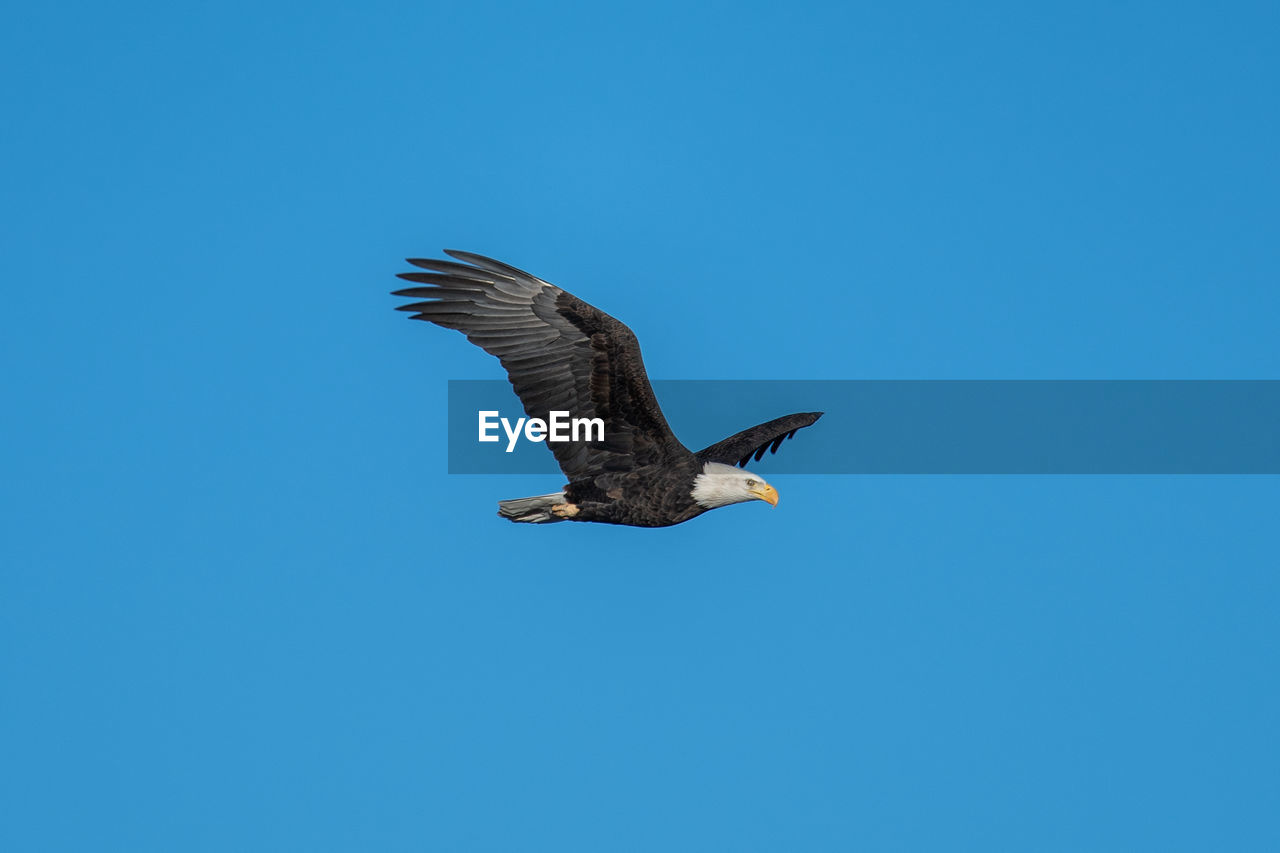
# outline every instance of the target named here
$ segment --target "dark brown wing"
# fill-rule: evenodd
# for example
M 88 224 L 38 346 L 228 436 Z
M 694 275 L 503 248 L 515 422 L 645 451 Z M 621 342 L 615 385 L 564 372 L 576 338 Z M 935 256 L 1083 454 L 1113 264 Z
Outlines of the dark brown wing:
M 394 295 L 423 300 L 397 309 L 413 313 L 413 318 L 463 332 L 471 342 L 499 358 L 528 416 L 547 420 L 551 411 L 567 411 L 572 418 L 601 418 L 605 424 L 605 442 L 547 442 L 565 475 L 571 482 L 609 471 L 624 471 L 690 454 L 671 432 L 647 378 L 637 341 L 631 330 L 621 322 L 555 286 L 511 266 L 475 254 L 446 250 L 457 261 L 411 259 L 407 262 L 430 272 L 404 272 L 398 277 L 422 285 L 398 291 Z
M 700 451 L 694 454 L 699 462 L 716 462 L 744 467 L 752 457 L 759 462 L 767 450 L 775 454 L 783 441 L 793 436 L 797 430 L 811 425 L 823 415 L 822 411 L 787 415 L 745 430 Z

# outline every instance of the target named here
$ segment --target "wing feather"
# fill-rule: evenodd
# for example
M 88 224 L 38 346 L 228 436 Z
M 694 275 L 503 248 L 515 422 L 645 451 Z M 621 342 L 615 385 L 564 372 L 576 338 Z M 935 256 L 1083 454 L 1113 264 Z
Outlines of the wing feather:
M 397 307 L 414 318 L 463 332 L 469 340 L 499 358 L 528 416 L 548 420 L 550 411 L 569 411 L 571 417 L 602 418 L 605 422 L 605 442 L 547 443 L 570 482 L 608 471 L 624 471 L 691 455 L 671 432 L 650 385 L 635 336 L 625 324 L 559 288 L 507 264 L 473 253 L 445 250 L 453 260 L 409 259 L 407 263 L 430 272 L 405 272 L 397 277 L 419 285 L 395 291 L 395 295 L 419 301 Z
M 715 462 L 743 467 L 753 458 L 757 461 L 761 460 L 766 452 L 776 453 L 784 441 L 794 436 L 797 431 L 814 423 L 823 415 L 822 411 L 787 415 L 745 430 L 695 453 L 698 462 Z

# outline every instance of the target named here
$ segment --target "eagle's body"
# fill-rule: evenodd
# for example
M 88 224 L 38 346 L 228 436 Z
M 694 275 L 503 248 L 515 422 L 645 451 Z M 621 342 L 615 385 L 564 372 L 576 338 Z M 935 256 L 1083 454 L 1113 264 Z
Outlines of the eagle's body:
M 500 502 L 500 514 L 514 521 L 538 523 L 565 520 L 590 521 L 656 528 L 681 523 L 719 505 L 755 499 L 777 504 L 777 492 L 756 475 L 732 467 L 778 446 L 798 429 L 812 424 L 822 413 L 797 413 L 754 427 L 696 453 L 683 446 L 669 428 L 647 378 L 635 336 L 624 324 L 563 290 L 515 268 L 475 254 L 448 251 L 457 261 L 410 259 L 409 263 L 431 272 L 402 273 L 400 277 L 423 286 L 396 291 L 396 295 L 429 300 L 400 307 L 420 319 L 463 332 L 472 342 L 499 358 L 528 416 L 546 421 L 550 411 L 569 411 L 573 417 L 599 417 L 605 424 L 604 441 L 548 443 L 569 483 L 557 494 Z

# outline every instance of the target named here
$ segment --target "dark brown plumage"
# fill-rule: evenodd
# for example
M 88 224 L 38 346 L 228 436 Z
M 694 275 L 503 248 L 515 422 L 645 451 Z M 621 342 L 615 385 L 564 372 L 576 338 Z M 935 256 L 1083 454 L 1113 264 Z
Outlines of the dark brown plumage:
M 546 522 L 568 519 L 645 526 L 664 526 L 680 523 L 722 503 L 703 495 L 701 502 L 692 495 L 700 475 L 729 476 L 709 463 L 744 466 L 752 456 L 757 460 L 821 416 L 821 412 L 793 414 L 753 427 L 694 454 L 682 445 L 670 429 L 648 381 L 637 340 L 628 326 L 562 289 L 508 265 L 476 254 L 447 250 L 453 260 L 409 259 L 409 263 L 427 272 L 404 272 L 398 276 L 419 286 L 395 291 L 395 295 L 420 300 L 397 308 L 418 319 L 463 332 L 469 340 L 500 360 L 528 416 L 546 421 L 550 411 L 569 411 L 573 417 L 601 418 L 605 425 L 604 442 L 547 442 L 568 481 L 563 493 L 500 503 L 500 514 L 517 521 Z M 743 480 L 769 491 L 722 502 L 760 498 L 776 503 L 776 491 L 751 474 Z

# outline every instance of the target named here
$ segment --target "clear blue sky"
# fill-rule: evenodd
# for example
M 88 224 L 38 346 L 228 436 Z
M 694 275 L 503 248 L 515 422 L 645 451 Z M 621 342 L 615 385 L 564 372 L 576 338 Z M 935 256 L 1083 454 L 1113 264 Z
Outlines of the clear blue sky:
M 495 378 L 498 365 L 455 334 L 402 319 L 388 296 L 403 257 L 458 247 L 500 257 L 560 284 L 627 321 L 641 337 L 651 375 L 668 378 L 1280 378 L 1279 17 L 1274 4 L 854 4 L 322 3 L 32 3 L 10 9 L 0 33 L 0 262 L 4 406 L 0 496 L 0 847 L 7 851 L 1186 851 L 1280 849 L 1280 591 L 1276 477 L 776 477 L 783 502 L 727 508 L 672 530 L 511 526 L 494 516 L 496 499 L 551 490 L 545 478 L 446 476 L 443 408 L 447 378 Z

